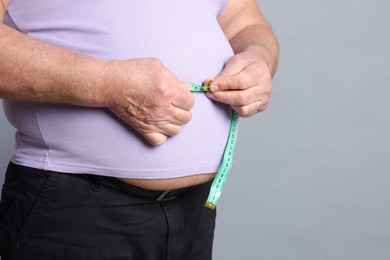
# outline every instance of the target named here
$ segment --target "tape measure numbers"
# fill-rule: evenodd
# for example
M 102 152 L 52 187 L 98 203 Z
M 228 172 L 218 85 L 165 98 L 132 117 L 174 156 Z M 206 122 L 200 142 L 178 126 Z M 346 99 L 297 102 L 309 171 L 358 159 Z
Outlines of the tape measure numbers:
M 230 129 L 229 134 L 224 153 L 222 163 L 214 180 L 211 187 L 207 201 L 204 205 L 211 209 L 215 209 L 218 202 L 222 193 L 222 191 L 226 182 L 229 172 L 232 167 L 234 151 L 235 144 L 236 138 L 236 126 L 239 115 L 233 110 L 232 112 Z M 201 85 L 203 86 L 192 83 L 190 83 L 192 87 L 191 92 L 205 92 L 210 91 L 210 85 L 214 81 L 210 80 Z

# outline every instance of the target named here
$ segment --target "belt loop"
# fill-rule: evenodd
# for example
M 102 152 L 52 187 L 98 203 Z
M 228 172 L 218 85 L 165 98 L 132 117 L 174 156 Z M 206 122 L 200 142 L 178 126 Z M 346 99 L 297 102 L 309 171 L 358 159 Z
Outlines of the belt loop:
M 101 176 L 93 175 L 91 175 L 91 182 L 92 182 L 91 186 L 91 190 L 96 191 L 94 192 L 99 192 L 101 188 L 102 178 Z
M 166 197 L 169 193 L 170 191 L 170 190 L 166 190 L 162 192 L 160 196 L 157 196 L 159 197 L 155 200 L 159 202 L 167 200 Z M 176 196 L 169 198 L 168 200 L 175 198 Z

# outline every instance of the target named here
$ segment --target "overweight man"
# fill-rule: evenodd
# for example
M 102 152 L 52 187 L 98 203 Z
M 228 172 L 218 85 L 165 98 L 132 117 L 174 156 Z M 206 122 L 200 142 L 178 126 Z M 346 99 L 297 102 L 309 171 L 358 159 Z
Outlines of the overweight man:
M 117 0 L 113 1 L 91 0 L 0 0 L 0 92 L 6 117 L 16 130 L 14 150 L 7 169 L 0 204 L 0 254 L 2 260 L 104 260 L 211 260 L 216 212 L 203 206 L 207 198 L 213 180 L 221 162 L 229 132 L 231 114 L 235 111 L 241 117 L 249 117 L 266 109 L 270 98 L 272 77 L 275 71 L 278 53 L 278 45 L 270 26 L 263 17 L 255 0 Z M 214 80 L 207 94 L 191 92 L 191 83 L 200 84 L 209 78 Z

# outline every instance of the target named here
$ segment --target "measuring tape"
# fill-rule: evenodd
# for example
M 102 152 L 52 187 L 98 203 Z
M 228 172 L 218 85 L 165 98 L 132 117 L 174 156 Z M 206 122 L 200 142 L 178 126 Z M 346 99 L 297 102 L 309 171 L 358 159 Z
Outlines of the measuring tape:
M 221 195 L 229 172 L 232 167 L 235 143 L 236 139 L 236 126 L 239 115 L 233 110 L 231 118 L 231 122 L 229 134 L 223 157 L 222 163 L 214 180 L 211 187 L 207 201 L 204 205 L 208 208 L 215 209 L 218 201 Z M 214 81 L 210 80 L 201 85 L 203 86 L 192 83 L 190 83 L 192 92 L 206 92 L 210 91 L 210 85 Z

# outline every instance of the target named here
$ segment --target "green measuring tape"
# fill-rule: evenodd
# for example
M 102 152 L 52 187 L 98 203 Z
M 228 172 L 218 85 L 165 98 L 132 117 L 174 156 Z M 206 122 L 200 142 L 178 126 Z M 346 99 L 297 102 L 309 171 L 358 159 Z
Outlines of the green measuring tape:
M 236 126 L 239 115 L 233 110 L 232 114 L 231 121 L 230 129 L 228 138 L 223 157 L 222 163 L 214 180 L 211 187 L 207 201 L 204 205 L 211 209 L 215 209 L 218 201 L 220 198 L 223 189 L 226 182 L 227 178 L 229 172 L 232 167 L 234 151 L 235 142 L 236 138 Z M 210 91 L 210 84 L 213 83 L 211 79 L 201 86 L 193 83 L 189 83 L 192 87 L 191 92 L 205 92 Z

